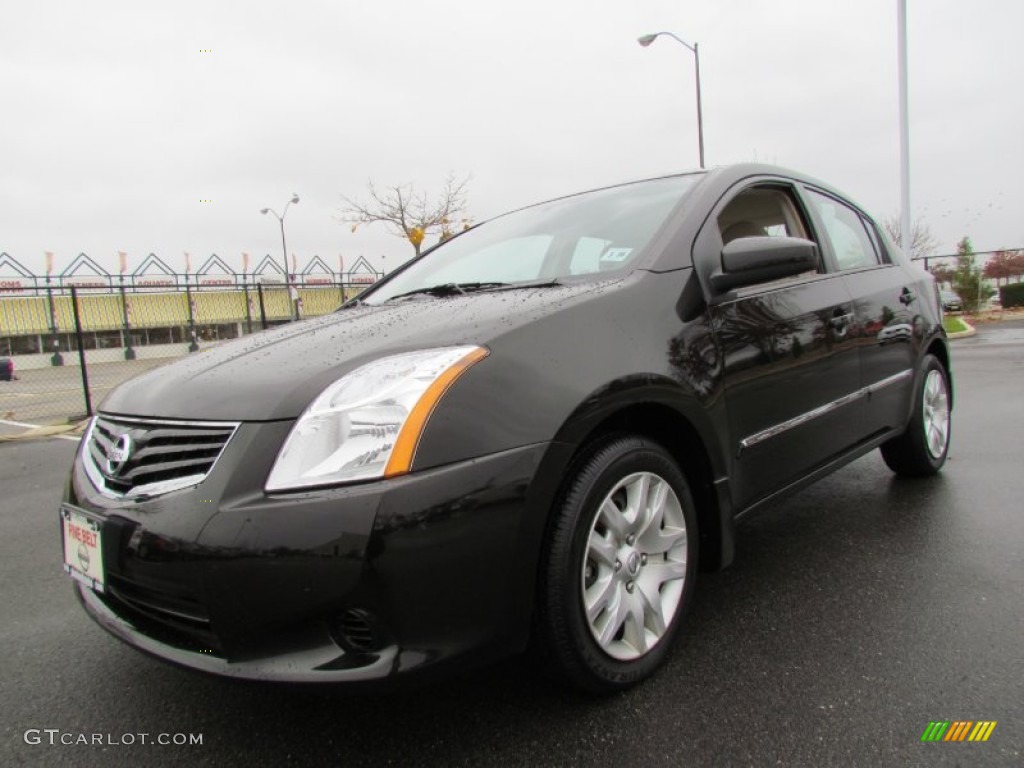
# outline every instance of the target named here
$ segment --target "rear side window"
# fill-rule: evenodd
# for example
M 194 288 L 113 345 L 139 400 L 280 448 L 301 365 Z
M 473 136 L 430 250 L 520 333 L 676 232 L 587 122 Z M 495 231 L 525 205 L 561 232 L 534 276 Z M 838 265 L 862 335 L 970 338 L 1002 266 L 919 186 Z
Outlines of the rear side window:
M 840 270 L 850 270 L 876 266 L 881 262 L 872 238 L 869 234 L 859 213 L 848 206 L 830 197 L 809 189 L 808 195 L 817 211 L 830 241 Z
M 862 221 L 881 263 L 892 263 L 892 260 L 874 223 L 862 216 Z

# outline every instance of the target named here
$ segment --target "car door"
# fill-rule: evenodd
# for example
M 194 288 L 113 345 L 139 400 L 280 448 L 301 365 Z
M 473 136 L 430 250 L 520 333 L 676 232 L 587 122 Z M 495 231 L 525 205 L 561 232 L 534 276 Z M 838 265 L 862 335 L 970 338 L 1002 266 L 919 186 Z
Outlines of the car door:
M 854 306 L 842 275 L 828 272 L 823 260 L 816 271 L 710 295 L 707 308 L 723 362 L 723 377 L 729 435 L 731 485 L 735 507 L 740 510 L 808 475 L 848 449 L 857 440 L 859 368 L 856 340 L 849 332 L 854 320 Z M 721 262 L 722 246 L 738 237 L 815 237 L 802 203 L 792 183 L 774 179 L 749 182 L 733 190 L 721 200 L 699 234 L 694 249 L 695 263 Z
M 826 257 L 845 282 L 854 302 L 856 321 L 851 330 L 860 350 L 861 386 L 865 392 L 865 431 L 872 435 L 903 426 L 906 420 L 912 394 L 915 363 L 924 332 L 920 311 L 922 291 L 928 287 L 917 282 L 910 270 L 891 259 L 873 222 L 848 202 L 821 190 L 806 187 L 804 191 L 808 199 L 811 215 L 826 242 Z

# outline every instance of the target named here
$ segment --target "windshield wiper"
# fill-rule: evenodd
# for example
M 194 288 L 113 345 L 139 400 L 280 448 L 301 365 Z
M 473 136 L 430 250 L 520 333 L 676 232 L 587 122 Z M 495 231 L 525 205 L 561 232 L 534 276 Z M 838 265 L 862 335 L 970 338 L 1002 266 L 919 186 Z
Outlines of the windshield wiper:
M 504 290 L 527 289 L 562 286 L 557 278 L 553 278 L 540 281 L 496 284 L 493 290 L 500 291 Z
M 447 283 L 413 290 L 398 294 L 389 298 L 385 301 L 415 295 L 424 294 L 442 297 L 461 295 L 475 292 L 526 289 L 561 285 L 556 278 L 542 281 L 509 283 L 503 282 L 487 282 Z
M 426 294 L 441 297 L 465 294 L 491 288 L 503 287 L 510 284 L 499 282 L 480 282 L 458 283 L 451 282 L 412 290 L 390 297 L 389 300 L 420 294 Z

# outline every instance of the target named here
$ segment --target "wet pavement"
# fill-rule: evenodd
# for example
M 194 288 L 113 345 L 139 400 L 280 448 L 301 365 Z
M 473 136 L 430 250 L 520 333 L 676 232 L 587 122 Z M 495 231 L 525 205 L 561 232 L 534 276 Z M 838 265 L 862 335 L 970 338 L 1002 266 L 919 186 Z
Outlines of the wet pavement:
M 969 350 L 973 346 L 984 346 L 1010 344 L 1024 344 L 1024 319 L 981 325 L 977 326 L 980 331 L 977 335 L 957 341 Z

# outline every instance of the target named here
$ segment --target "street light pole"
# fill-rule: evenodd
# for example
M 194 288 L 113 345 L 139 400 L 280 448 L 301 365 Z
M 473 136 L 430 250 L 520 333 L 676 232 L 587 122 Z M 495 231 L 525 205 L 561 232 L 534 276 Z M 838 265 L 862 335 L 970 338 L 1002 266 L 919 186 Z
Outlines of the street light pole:
M 644 47 L 649 46 L 654 40 L 663 35 L 670 37 L 675 40 L 693 53 L 695 58 L 696 98 L 698 130 L 699 160 L 700 168 L 705 168 L 705 161 L 703 129 L 701 83 L 700 76 L 699 51 L 699 44 L 695 42 L 692 46 L 671 32 L 658 32 L 660 33 L 647 34 L 638 38 L 638 43 Z
M 698 128 L 699 156 L 699 163 L 701 169 L 705 168 L 705 161 L 703 131 L 702 108 L 700 70 L 698 46 L 699 44 L 695 42 L 693 48 L 695 59 L 696 93 Z
M 294 192 L 292 198 L 287 202 L 280 215 L 276 213 L 273 209 L 265 208 L 260 210 L 261 214 L 272 213 L 278 220 L 280 225 L 282 244 L 283 262 L 285 287 L 287 291 L 289 288 L 289 276 L 287 251 L 285 235 L 284 221 L 289 205 L 299 203 L 299 196 Z M 293 318 L 298 319 L 295 302 L 298 299 L 291 301 Z
M 910 203 L 909 138 L 907 54 L 906 15 L 906 0 L 898 0 L 898 71 L 900 154 L 901 227 L 901 248 L 906 258 L 911 258 L 913 245 Z

